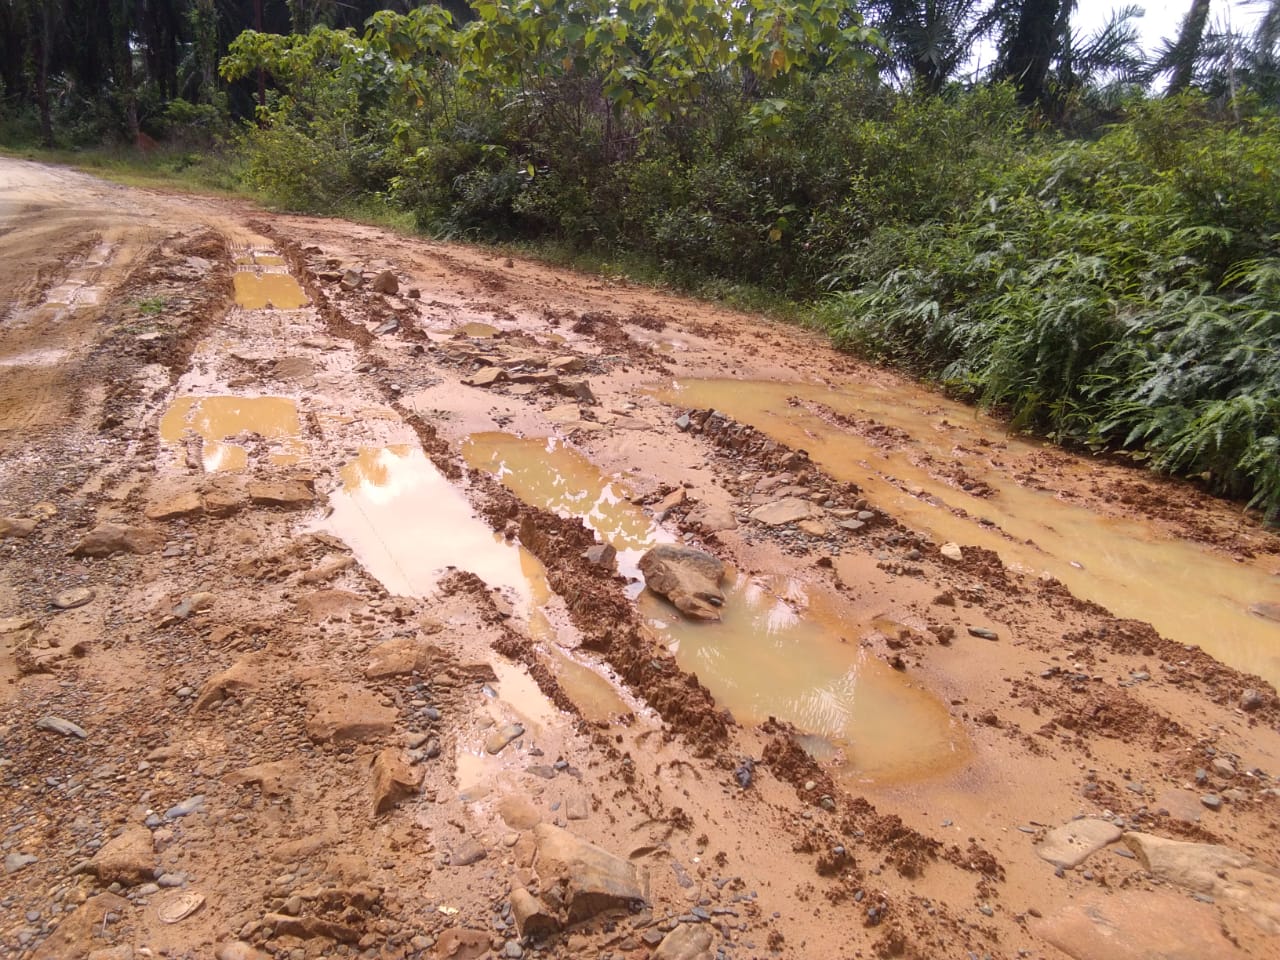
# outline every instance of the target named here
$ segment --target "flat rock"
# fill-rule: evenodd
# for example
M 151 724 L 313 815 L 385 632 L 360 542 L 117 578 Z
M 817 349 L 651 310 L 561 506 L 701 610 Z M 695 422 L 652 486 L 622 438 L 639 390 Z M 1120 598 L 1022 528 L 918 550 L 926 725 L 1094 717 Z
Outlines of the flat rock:
M 609 910 L 631 908 L 645 899 L 634 867 L 631 863 L 587 842 L 560 828 L 543 822 L 533 829 L 537 847 L 535 864 L 544 900 L 550 905 L 563 907 L 570 922 L 578 922 Z
M 290 507 L 294 508 L 308 506 L 314 502 L 316 494 L 305 484 L 298 481 L 260 481 L 247 484 L 247 493 L 250 500 L 255 505 L 266 506 Z
M 118 882 L 125 886 L 133 886 L 150 880 L 156 875 L 152 833 L 145 827 L 138 825 L 126 828 L 120 835 L 109 840 L 89 862 L 87 869 L 105 883 Z
M 365 676 L 370 679 L 379 679 L 428 670 L 437 657 L 442 655 L 442 651 L 431 645 L 412 637 L 401 637 L 387 641 L 373 648 L 369 653 L 369 663 L 365 670 Z
M 115 934 L 115 926 L 104 922 L 108 912 L 124 918 L 133 909 L 128 900 L 106 891 L 91 897 L 68 914 L 63 916 L 60 923 L 30 956 L 30 960 L 68 960 L 74 958 L 86 957 L 95 950 L 111 946 L 105 938 Z
M 1192 892 L 1211 896 L 1216 902 L 1229 905 L 1248 916 L 1260 928 L 1273 935 L 1280 934 L 1280 869 L 1256 860 L 1248 854 L 1222 845 L 1184 842 L 1131 831 L 1123 836 L 1124 843 L 1134 852 L 1145 869 L 1158 879 L 1180 886 Z
M 105 523 L 96 527 L 85 536 L 73 550 L 74 556 L 102 558 L 118 553 L 147 554 L 160 550 L 165 543 L 162 535 L 151 529 L 112 523 Z
M 490 366 L 481 369 L 462 382 L 465 384 L 478 387 L 488 387 L 510 379 L 507 373 L 502 367 Z
M 82 739 L 87 738 L 87 732 L 80 726 L 70 721 L 60 717 L 49 715 L 38 719 L 35 724 L 38 729 L 59 734 L 65 736 L 70 736 Z
M 528 830 L 543 820 L 541 813 L 537 807 L 525 798 L 514 795 L 509 795 L 502 798 L 498 805 L 498 813 L 506 825 L 516 830 Z
M 29 854 L 9 853 L 4 858 L 3 865 L 5 874 L 12 874 L 38 861 L 37 857 Z
M 660 943 L 652 955 L 652 960 L 710 960 L 713 937 L 711 931 L 701 924 L 692 924 L 684 923 L 672 929 Z
M 392 809 L 400 802 L 417 794 L 423 778 L 423 772 L 410 766 L 398 750 L 388 747 L 377 754 L 371 764 L 371 813 L 375 817 Z
M 1109 821 L 1096 818 L 1082 818 L 1062 825 L 1048 832 L 1041 844 L 1035 850 L 1041 858 L 1055 865 L 1068 869 L 1076 867 L 1094 853 L 1108 845 L 1121 839 L 1122 830 Z
M 483 845 L 471 838 L 467 837 L 459 841 L 451 852 L 450 862 L 456 866 L 469 866 L 487 858 L 487 851 Z
M 770 526 L 781 526 L 814 516 L 817 512 L 809 501 L 795 497 L 784 497 L 778 500 L 760 506 L 751 511 L 750 516 L 752 520 Z
M 358 688 L 346 686 L 323 691 L 312 705 L 306 723 L 307 734 L 315 742 L 365 742 L 389 734 L 394 728 L 397 712 L 394 707 L 384 706 L 371 692 Z
M 670 544 L 662 544 L 649 550 L 639 561 L 639 567 L 650 590 L 665 597 L 680 611 L 690 617 L 703 620 L 719 620 L 721 607 L 725 598 L 720 586 L 725 574 L 724 564 L 715 556 L 687 547 Z
M 198 492 L 193 490 L 182 492 L 163 494 L 148 503 L 144 511 L 146 517 L 151 520 L 162 521 L 187 517 L 202 513 L 204 508 L 203 500 Z
M 490 956 L 490 936 L 488 932 L 455 926 L 444 930 L 437 938 L 433 955 L 443 960 L 478 960 L 482 957 Z
M 66 610 L 77 608 L 86 605 L 96 597 L 96 591 L 88 587 L 78 587 L 62 591 L 55 595 L 51 600 L 52 605 L 57 609 Z
M 0 517 L 0 539 L 23 539 L 30 536 L 36 529 L 39 522 L 33 519 L 10 517 Z
M 1167 890 L 1118 891 L 1101 894 L 1090 891 L 1078 900 L 1043 918 L 1028 918 L 1029 929 L 1038 938 L 1046 941 L 1074 960 L 1242 960 L 1246 955 L 1223 936 L 1221 922 L 1215 908 Z
M 796 525 L 799 530 L 811 536 L 818 537 L 824 537 L 829 533 L 829 529 L 824 521 L 817 519 L 803 519 L 798 521 Z
M 488 754 L 495 755 L 501 752 L 509 743 L 523 735 L 525 729 L 520 724 L 510 723 L 502 726 L 490 733 L 485 742 L 485 749 Z
M 736 529 L 738 524 L 733 512 L 729 508 L 700 502 L 693 507 L 686 516 L 686 522 L 695 525 L 708 532 L 718 532 Z
M 255 653 L 242 658 L 223 671 L 209 678 L 202 686 L 193 705 L 195 711 L 205 710 L 225 699 L 236 697 L 256 688 L 270 668 L 262 655 Z
M 226 774 L 223 780 L 232 785 L 256 785 L 265 797 L 287 797 L 292 795 L 304 781 L 305 776 L 301 763 L 295 760 L 283 760 L 261 763 L 238 769 Z
M 214 960 L 271 960 L 271 956 L 267 954 L 245 941 L 236 940 L 223 942 L 216 946 L 214 952 Z

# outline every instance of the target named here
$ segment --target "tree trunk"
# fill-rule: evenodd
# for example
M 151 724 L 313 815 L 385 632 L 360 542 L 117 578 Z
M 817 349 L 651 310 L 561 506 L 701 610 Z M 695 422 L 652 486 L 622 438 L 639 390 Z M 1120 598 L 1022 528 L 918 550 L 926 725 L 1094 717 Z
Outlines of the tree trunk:
M 1004 75 L 1017 85 L 1019 102 L 1028 105 L 1045 102 L 1047 91 L 1047 78 L 1053 57 L 1059 46 L 1059 19 L 1062 6 L 1071 0 L 1023 0 L 1014 31 L 1006 49 Z
M 48 82 L 50 51 L 52 40 L 52 0 L 41 0 L 40 46 L 36 74 L 36 92 L 40 121 L 42 146 L 52 148 L 54 144 L 50 102 L 48 92 Z
M 1190 87 L 1194 74 L 1194 70 L 1199 57 L 1210 8 L 1210 0 L 1192 0 L 1192 5 L 1182 24 L 1178 38 L 1170 57 L 1172 61 L 1172 73 L 1167 93 L 1173 95 L 1183 92 Z

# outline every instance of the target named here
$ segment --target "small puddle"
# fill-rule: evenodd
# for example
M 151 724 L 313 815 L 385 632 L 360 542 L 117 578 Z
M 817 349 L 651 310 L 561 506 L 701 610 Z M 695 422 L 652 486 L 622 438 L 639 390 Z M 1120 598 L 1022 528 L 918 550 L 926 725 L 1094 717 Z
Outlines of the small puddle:
M 1035 574 L 1047 572 L 1068 586 L 1075 595 L 1098 603 L 1117 615 L 1150 622 L 1161 634 L 1177 642 L 1198 645 L 1224 662 L 1280 685 L 1280 626 L 1249 613 L 1249 606 L 1277 594 L 1277 582 L 1254 567 L 1235 563 L 1190 543 L 1163 537 L 1137 521 L 1103 517 L 1044 492 L 1024 487 L 985 465 L 984 455 L 961 452 L 946 422 L 964 425 L 959 441 L 985 439 L 1019 453 L 1040 448 L 1007 435 L 999 424 L 959 404 L 905 387 L 897 391 L 871 384 L 840 388 L 811 384 L 694 379 L 657 393 L 662 400 L 687 407 L 715 408 L 778 441 L 807 451 L 814 462 L 836 480 L 858 482 L 871 501 L 903 522 L 940 540 L 994 549 L 1011 568 Z M 792 396 L 849 417 L 869 417 L 910 434 L 911 441 L 879 445 L 830 424 L 814 410 L 788 403 Z M 946 484 L 909 461 L 911 451 L 926 452 L 944 463 L 959 462 L 970 475 L 998 490 L 993 498 L 978 498 Z M 966 519 L 899 488 L 915 484 L 969 514 Z M 1012 539 L 977 522 L 990 519 Z
M 469 466 L 494 474 L 500 482 L 526 503 L 568 517 L 577 517 L 618 551 L 618 569 L 627 578 L 639 578 L 638 561 L 645 551 L 655 543 L 672 541 L 673 537 L 655 525 L 642 509 L 629 501 L 627 492 L 620 482 L 604 476 L 588 458 L 556 438 L 523 438 L 500 432 L 471 434 L 462 445 L 462 455 Z
M 310 302 L 296 280 L 287 273 L 258 273 L 242 271 L 234 274 L 234 298 L 237 305 L 246 309 L 269 309 L 292 310 L 306 306 Z
M 525 615 L 551 597 L 541 565 L 532 555 L 494 533 L 474 511 L 469 502 L 416 446 L 402 445 L 382 448 L 366 448 L 340 469 L 342 487 L 331 496 L 332 513 L 317 526 L 340 537 L 351 547 L 363 566 L 393 594 L 422 597 L 432 592 L 451 567 L 469 571 L 491 586 L 508 592 L 518 600 Z
M 807 735 L 800 741 L 816 758 L 851 780 L 883 783 L 943 774 L 960 766 L 970 754 L 966 738 L 939 698 L 914 684 L 858 644 L 864 630 L 845 622 L 796 582 L 762 580 L 739 574 L 728 589 L 720 623 L 693 622 L 680 617 L 666 602 L 646 591 L 640 598 L 640 611 L 669 638 L 671 649 L 683 669 L 696 674 L 738 721 L 756 725 L 772 717 L 792 723 Z
M 646 591 L 639 596 L 640 613 L 667 638 L 683 669 L 697 673 L 719 702 L 747 723 L 764 722 L 770 715 L 793 723 L 830 751 L 838 770 L 854 779 L 884 781 L 939 774 L 963 764 L 969 749 L 942 702 L 860 648 L 856 636 L 843 636 L 840 620 L 793 583 L 780 597 L 759 582 L 740 576 L 728 592 L 720 624 L 687 622 L 664 601 Z M 461 448 L 468 465 L 491 472 L 526 503 L 582 520 L 619 551 L 619 569 L 638 577 L 638 558 L 655 543 L 674 540 L 628 499 L 620 482 L 604 476 L 589 459 L 556 439 L 526 439 L 503 433 L 483 433 L 470 436 Z M 599 688 L 579 673 L 557 669 L 565 688 L 576 679 Z M 618 705 L 605 700 L 599 708 L 617 713 Z M 574 664 L 601 683 L 608 683 L 588 668 Z M 577 691 L 571 694 L 581 706 L 589 697 Z
M 624 700 L 612 682 L 588 666 L 577 661 L 554 646 L 548 646 L 552 667 L 561 686 L 589 722 L 606 721 L 614 717 L 635 712 L 633 708 Z
M 182 442 L 189 432 L 203 439 L 203 466 L 209 472 L 244 470 L 248 461 L 248 448 L 227 440 L 246 435 L 256 435 L 268 441 L 279 441 L 271 455 L 273 462 L 301 455 L 302 445 L 297 439 L 302 430 L 295 401 L 285 397 L 186 396 L 175 399 L 161 418 L 159 429 L 161 441 L 171 445 Z

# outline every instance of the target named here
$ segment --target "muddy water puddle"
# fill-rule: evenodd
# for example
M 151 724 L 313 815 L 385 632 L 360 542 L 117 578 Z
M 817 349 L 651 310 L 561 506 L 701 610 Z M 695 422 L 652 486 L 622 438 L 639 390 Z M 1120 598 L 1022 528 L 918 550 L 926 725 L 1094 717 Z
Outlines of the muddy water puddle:
M 620 481 L 606 476 L 585 456 L 556 438 L 524 438 L 501 432 L 471 434 L 462 445 L 462 454 L 469 466 L 491 473 L 525 503 L 568 517 L 578 517 L 604 541 L 618 550 L 618 569 L 627 578 L 639 578 L 638 562 L 644 551 L 657 542 L 668 542 L 675 539 L 656 525 L 642 510 L 628 499 L 629 493 Z
M 646 592 L 640 600 L 642 613 L 668 637 L 671 650 L 683 669 L 696 674 L 738 721 L 756 725 L 772 717 L 789 722 L 804 732 L 801 745 L 845 779 L 883 783 L 944 774 L 961 766 L 969 755 L 968 742 L 942 702 L 927 690 L 913 684 L 858 644 L 862 634 L 869 632 L 856 623 L 845 622 L 821 597 L 795 581 L 737 575 L 727 590 L 721 623 L 692 622 L 679 617 L 668 604 Z
M 310 302 L 295 278 L 286 273 L 240 271 L 234 274 L 234 300 L 237 305 L 246 309 L 267 309 L 291 310 L 303 308 Z
M 203 468 L 208 472 L 244 470 L 248 465 L 249 449 L 243 443 L 228 442 L 238 437 L 255 436 L 272 443 L 268 461 L 275 465 L 288 465 L 297 462 L 306 450 L 300 440 L 301 425 L 295 401 L 284 397 L 185 396 L 176 398 L 161 418 L 159 429 L 161 441 L 171 445 L 179 444 L 190 434 L 202 439 Z
M 551 593 L 537 559 L 492 531 L 467 500 L 415 445 L 364 449 L 340 470 L 342 485 L 331 497 L 332 514 L 318 525 L 348 543 L 364 567 L 392 593 L 408 596 L 428 596 L 452 567 L 467 571 L 518 600 L 526 616 L 533 607 L 544 603 Z
M 844 636 L 839 619 L 794 582 L 779 595 L 762 582 L 739 576 L 729 591 L 721 624 L 698 624 L 685 621 L 663 601 L 647 592 L 639 595 L 640 611 L 671 646 L 683 668 L 697 673 L 719 702 L 745 722 L 758 723 L 772 716 L 787 720 L 811 735 L 815 744 L 827 744 L 836 769 L 856 779 L 882 781 L 942 773 L 962 763 L 968 752 L 943 703 L 858 647 L 856 635 Z M 490 472 L 526 503 L 581 520 L 619 551 L 620 571 L 638 577 L 638 558 L 653 544 L 675 540 L 629 500 L 621 482 L 606 476 L 584 455 L 554 438 L 522 438 L 503 433 L 474 434 L 463 443 L 463 455 L 470 466 Z
M 683 382 L 658 396 L 677 405 L 716 409 L 810 455 L 813 461 L 836 480 L 857 482 L 875 506 L 937 539 L 994 549 L 1011 568 L 1034 574 L 1047 572 L 1067 585 L 1076 596 L 1097 602 L 1117 615 L 1148 621 L 1163 635 L 1181 643 L 1198 645 L 1226 663 L 1280 685 L 1280 627 L 1248 612 L 1251 605 L 1280 594 L 1275 578 L 1182 541 L 1173 540 L 1136 521 L 1103 517 L 1044 492 L 1021 486 L 987 464 L 984 454 L 959 449 L 961 443 L 1000 442 L 1012 453 L 1031 452 L 1040 448 L 1005 435 L 997 424 L 967 408 L 904 386 L 899 393 L 884 387 L 833 388 L 816 384 L 708 380 Z M 978 498 L 943 483 L 909 459 L 923 452 L 945 464 L 958 463 L 970 475 L 998 491 L 991 498 Z M 909 435 L 909 439 L 872 442 L 852 430 L 834 425 L 824 411 L 851 418 L 870 418 Z M 935 495 L 934 501 L 905 492 L 914 486 Z M 947 507 L 963 509 L 969 517 L 958 516 Z M 978 521 L 994 522 L 996 530 Z

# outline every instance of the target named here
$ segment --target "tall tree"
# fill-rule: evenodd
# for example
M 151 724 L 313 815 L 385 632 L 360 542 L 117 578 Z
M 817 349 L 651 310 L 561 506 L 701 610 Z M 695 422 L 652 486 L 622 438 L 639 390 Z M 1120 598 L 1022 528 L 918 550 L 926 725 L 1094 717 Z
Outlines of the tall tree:
M 1062 46 L 1069 29 L 1069 16 L 1075 7 L 1075 0 L 1009 0 L 1006 17 L 1007 26 L 1001 53 L 1000 74 L 1015 84 L 1020 102 L 1026 105 L 1047 103 L 1049 94 L 1048 81 L 1050 69 Z

